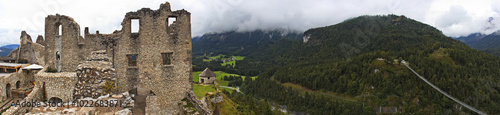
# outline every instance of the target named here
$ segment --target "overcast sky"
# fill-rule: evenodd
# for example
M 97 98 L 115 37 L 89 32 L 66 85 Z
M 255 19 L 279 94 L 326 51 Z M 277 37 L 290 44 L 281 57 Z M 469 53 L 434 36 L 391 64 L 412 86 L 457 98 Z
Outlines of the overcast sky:
M 234 30 L 241 31 L 249 31 L 257 29 L 269 30 L 281 28 L 302 32 L 311 28 L 336 24 L 346 19 L 363 15 L 394 14 L 406 16 L 433 26 L 443 31 L 444 35 L 455 37 L 462 36 L 477 32 L 490 33 L 500 29 L 500 0 L 494 0 L 174 0 L 170 1 L 172 10 L 185 9 L 191 13 L 192 33 L 193 37 L 202 35 L 206 33 L 221 32 Z M 70 0 L 0 0 L 0 45 L 13 44 L 18 44 L 21 31 L 26 30 L 35 41 L 37 35 L 44 35 L 44 19 L 47 15 L 60 14 L 72 17 L 80 25 L 82 33 L 84 27 L 89 27 L 92 34 L 98 29 L 101 33 L 111 33 L 115 30 L 120 30 L 122 21 L 126 12 L 133 11 L 146 7 L 156 10 L 164 0 L 83 0 L 76 1 Z

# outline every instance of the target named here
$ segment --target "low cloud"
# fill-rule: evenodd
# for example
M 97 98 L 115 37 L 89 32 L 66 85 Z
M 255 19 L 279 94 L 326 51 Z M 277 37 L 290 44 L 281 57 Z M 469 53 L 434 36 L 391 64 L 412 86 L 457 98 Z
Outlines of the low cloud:
M 285 29 L 293 31 L 302 32 L 310 28 L 326 26 L 336 24 L 350 18 L 362 15 L 384 15 L 389 14 L 404 15 L 408 17 L 431 25 L 443 31 L 444 34 L 450 36 L 461 36 L 477 32 L 490 33 L 500 29 L 500 2 L 491 0 L 468 1 L 462 0 L 457 1 L 411 0 L 379 0 L 375 1 L 369 0 L 317 0 L 313 1 L 295 0 L 174 0 L 170 1 L 173 10 L 187 9 L 191 14 L 192 36 L 200 36 L 206 33 L 212 33 L 230 31 L 236 30 L 241 32 L 252 31 L 258 29 L 262 30 Z M 57 13 L 73 17 L 79 24 L 83 33 L 83 27 L 89 27 L 92 33 L 98 30 L 102 33 L 111 33 L 115 30 L 121 29 L 121 23 L 126 12 L 135 11 L 144 7 L 148 7 L 152 9 L 158 9 L 160 4 L 167 1 L 161 0 L 147 0 L 139 1 L 131 0 L 109 1 L 88 0 L 74 1 L 69 2 L 65 0 L 0 0 L 0 36 L 0 45 L 19 43 L 19 38 L 21 30 L 26 30 L 31 36 L 44 35 L 44 18 L 48 15 Z M 490 16 L 494 19 L 490 22 L 488 22 Z

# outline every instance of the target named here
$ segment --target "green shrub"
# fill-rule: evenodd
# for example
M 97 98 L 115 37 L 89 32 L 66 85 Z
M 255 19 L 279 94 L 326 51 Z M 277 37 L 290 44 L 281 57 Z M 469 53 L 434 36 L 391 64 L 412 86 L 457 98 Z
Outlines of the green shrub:
M 104 94 L 111 94 L 119 88 L 120 87 L 116 86 L 116 82 L 112 81 L 106 81 L 104 85 L 102 87 L 104 90 Z
M 47 72 L 51 73 L 55 73 L 59 71 L 58 70 L 54 68 L 49 67 L 48 69 L 47 67 Z

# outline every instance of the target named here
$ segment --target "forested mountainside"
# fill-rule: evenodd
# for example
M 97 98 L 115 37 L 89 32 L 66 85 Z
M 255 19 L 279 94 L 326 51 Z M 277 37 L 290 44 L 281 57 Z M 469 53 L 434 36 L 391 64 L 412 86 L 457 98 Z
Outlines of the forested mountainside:
M 210 52 L 218 54 L 223 53 L 223 54 L 236 53 L 249 48 L 255 48 L 256 44 L 272 41 L 277 41 L 281 39 L 293 39 L 298 40 L 302 38 L 302 34 L 298 34 L 287 30 L 277 30 L 271 31 L 255 30 L 257 31 L 245 32 L 236 32 L 234 31 L 221 33 L 205 34 L 201 38 L 197 38 L 196 42 L 193 42 L 193 55 L 202 55 L 206 52 Z
M 384 16 L 362 16 L 350 19 L 338 24 L 324 27 L 310 29 L 303 33 L 303 40 L 281 39 L 277 41 L 262 42 L 257 44 L 255 48 L 230 52 L 234 55 L 242 55 L 247 57 L 243 60 L 238 61 L 235 67 L 225 66 L 219 67 L 230 72 L 249 76 L 258 75 L 255 81 L 247 80 L 242 86 L 242 91 L 246 94 L 259 98 L 277 102 L 282 105 L 287 105 L 291 111 L 300 111 L 315 114 L 368 114 L 376 112 L 383 108 L 403 113 L 438 114 L 458 114 L 462 112 L 473 113 L 438 92 L 421 80 L 409 70 L 400 63 L 404 60 L 421 75 L 449 94 L 470 105 L 487 113 L 500 113 L 500 58 L 476 50 L 457 40 L 447 37 L 434 27 L 428 25 L 403 16 L 391 15 Z M 299 86 L 309 90 L 305 93 L 290 86 Z M 229 51 L 233 50 L 221 48 L 220 50 Z M 211 64 L 198 64 L 206 67 Z

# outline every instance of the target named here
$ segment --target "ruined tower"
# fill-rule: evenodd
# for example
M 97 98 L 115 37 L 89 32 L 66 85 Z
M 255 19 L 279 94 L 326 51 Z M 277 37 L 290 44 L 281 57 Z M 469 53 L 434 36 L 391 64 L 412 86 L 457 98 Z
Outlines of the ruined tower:
M 180 107 L 178 105 L 192 87 L 192 57 L 190 13 L 185 10 L 171 11 L 170 5 L 167 1 L 165 4 L 161 4 L 159 10 L 152 10 L 148 8 L 143 8 L 134 12 L 128 12 L 125 16 L 122 22 L 122 30 L 116 31 L 111 34 L 100 34 L 97 30 L 95 34 L 89 33 L 86 27 L 84 31 L 84 37 L 80 36 L 80 26 L 70 17 L 58 14 L 49 16 L 45 18 L 45 40 L 43 40 L 46 49 L 45 58 L 45 65 L 56 69 L 61 72 L 75 72 L 79 63 L 83 62 L 92 51 L 105 50 L 110 58 L 117 76 L 119 92 L 124 92 L 136 89 L 147 90 L 148 94 L 137 94 L 140 95 L 147 95 L 146 102 L 145 112 L 152 114 L 168 114 L 179 113 Z M 136 30 L 131 27 L 138 24 L 138 29 Z
M 128 12 L 122 22 L 122 33 L 115 48 L 114 58 L 115 61 L 114 66 L 118 75 L 118 82 L 121 92 L 131 90 L 138 87 L 150 90 L 151 96 L 147 98 L 148 103 L 146 108 L 146 112 L 152 112 L 154 107 L 162 108 L 154 113 L 159 114 L 178 113 L 179 108 L 178 104 L 185 96 L 188 91 L 192 89 L 192 79 L 191 74 L 192 70 L 191 41 L 191 34 L 190 13 L 185 10 L 171 11 L 169 3 L 161 4 L 159 10 L 152 10 L 148 8 L 144 8 L 134 12 Z M 137 32 L 132 31 L 132 20 L 138 20 L 139 28 Z M 172 24 L 168 23 L 174 20 Z
M 85 28 L 85 40 L 80 34 L 80 26 L 71 17 L 57 14 L 55 15 L 50 15 L 45 18 L 45 40 L 42 42 L 45 46 L 46 51 L 45 57 L 45 61 L 50 68 L 54 68 L 61 72 L 70 72 L 74 71 L 78 64 L 86 59 L 87 55 L 93 51 L 102 50 L 106 50 L 111 46 L 106 46 L 102 41 L 106 38 L 115 38 L 119 33 L 107 34 L 103 35 L 96 32 L 96 34 L 92 34 L 88 33 L 88 28 Z
M 79 42 L 82 38 L 80 36 L 80 26 L 70 17 L 57 14 L 58 15 L 50 15 L 45 18 L 45 48 L 46 50 L 45 61 L 48 66 L 52 68 L 58 69 L 58 71 L 74 71 L 80 61 L 83 61 L 83 58 L 79 58 L 80 54 L 79 53 Z

